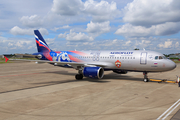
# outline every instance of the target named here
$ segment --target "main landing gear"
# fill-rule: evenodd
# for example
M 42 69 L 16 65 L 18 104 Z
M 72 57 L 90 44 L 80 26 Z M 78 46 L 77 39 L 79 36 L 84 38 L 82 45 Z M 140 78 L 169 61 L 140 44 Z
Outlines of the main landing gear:
M 82 80 L 83 78 L 83 74 L 76 74 L 76 77 L 75 75 L 76 80 Z
M 78 73 L 80 74 L 76 74 L 75 78 L 77 79 L 75 80 L 82 80 L 83 78 L 83 74 L 82 70 L 79 70 Z
M 144 77 L 143 81 L 145 82 L 149 82 L 149 80 L 147 76 L 147 72 L 143 72 Z

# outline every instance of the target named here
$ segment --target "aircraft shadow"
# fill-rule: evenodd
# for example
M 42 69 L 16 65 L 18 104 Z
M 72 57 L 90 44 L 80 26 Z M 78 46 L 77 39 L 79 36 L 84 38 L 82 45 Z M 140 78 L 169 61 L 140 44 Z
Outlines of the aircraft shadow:
M 87 78 L 83 78 L 83 80 L 76 80 L 74 77 L 74 80 L 67 80 L 53 81 L 46 82 L 32 83 L 33 84 L 52 84 L 50 85 L 60 84 L 74 82 L 80 82 L 84 81 L 93 82 L 104 83 L 111 82 L 109 81 L 102 80 L 98 80 Z
M 65 80 L 49 81 L 45 82 L 29 83 L 34 85 L 35 85 L 35 86 L 24 88 L 12 90 L 0 92 L 0 94 L 5 93 L 11 92 L 24 90 L 29 89 L 37 88 L 42 87 L 54 85 L 67 83 L 76 82 L 80 82 L 85 81 L 89 82 L 104 83 L 111 82 L 111 80 L 125 80 L 138 81 L 142 81 L 142 78 L 135 78 L 132 76 L 118 74 L 110 73 L 108 74 L 107 74 L 102 78 L 104 79 L 92 79 L 85 77 L 84 76 L 83 80 L 76 80 L 75 78 L 72 80 Z M 74 75 L 72 76 L 76 75 L 73 73 L 69 73 L 66 71 L 59 71 L 57 72 L 45 72 L 48 73 L 53 73 L 67 75 Z
M 74 75 L 78 73 L 70 73 L 67 71 L 50 71 L 46 72 L 43 73 L 52 73 L 56 74 L 69 75 L 74 76 L 76 76 Z
M 130 76 L 126 74 L 116 74 L 112 72 L 113 73 L 105 74 L 103 78 L 104 79 L 93 79 L 84 77 L 83 80 L 79 80 L 82 81 L 89 81 L 96 82 L 103 81 L 105 78 L 105 80 L 110 79 L 123 80 L 121 79 L 127 80 L 131 80 L 142 81 L 143 80 L 143 76 L 142 78 L 136 78 L 132 76 Z M 69 75 L 74 76 L 78 73 L 71 73 L 67 71 L 51 71 L 53 72 L 49 71 L 44 73 L 52 73 L 64 75 Z M 77 80 L 76 80 L 74 81 L 79 81 Z
M 143 78 L 139 78 L 127 75 L 124 75 L 111 73 L 110 74 L 106 74 L 103 78 L 103 79 L 107 79 L 120 80 L 126 80 L 139 81 L 143 81 Z
M 74 82 L 79 82 L 86 81 L 90 82 L 103 83 L 112 82 L 108 79 L 119 80 L 127 80 L 138 81 L 142 81 L 143 78 L 135 78 L 132 76 L 118 74 L 110 73 L 108 74 L 107 74 L 102 78 L 104 79 L 93 79 L 85 77 L 84 76 L 83 80 L 76 80 L 75 78 L 72 80 L 62 80 L 62 79 L 58 81 L 53 81 L 43 82 L 33 83 L 31 84 L 36 84 L 37 86 L 37 84 L 41 85 L 39 84 L 46 85 L 51 85 L 60 84 Z M 75 73 L 71 73 L 67 71 L 49 71 L 44 73 L 52 73 L 66 75 L 74 76 L 77 74 Z

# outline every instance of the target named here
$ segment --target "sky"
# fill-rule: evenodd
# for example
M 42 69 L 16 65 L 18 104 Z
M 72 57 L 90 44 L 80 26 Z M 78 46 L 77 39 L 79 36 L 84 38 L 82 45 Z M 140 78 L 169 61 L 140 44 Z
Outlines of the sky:
M 77 50 L 81 51 L 88 50 L 132 50 L 136 48 L 160 52 L 164 54 L 176 53 L 180 53 L 180 0 L 104 0 L 13 0 L 0 0 L 0 54 L 29 53 L 35 53 L 37 50 L 33 31 L 38 29 L 41 33 L 51 49 L 56 51 L 65 50 Z

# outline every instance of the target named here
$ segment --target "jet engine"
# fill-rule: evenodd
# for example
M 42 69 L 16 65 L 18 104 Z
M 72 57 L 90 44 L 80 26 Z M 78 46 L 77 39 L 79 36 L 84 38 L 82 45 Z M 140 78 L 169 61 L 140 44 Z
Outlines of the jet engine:
M 120 74 L 127 74 L 127 71 L 121 70 L 113 70 L 113 72 Z
M 97 79 L 99 79 L 103 78 L 104 74 L 104 69 L 100 67 L 85 67 L 83 71 L 83 75 L 86 77 Z
M 41 53 L 40 55 L 39 53 L 36 57 L 36 58 L 41 59 L 42 57 Z

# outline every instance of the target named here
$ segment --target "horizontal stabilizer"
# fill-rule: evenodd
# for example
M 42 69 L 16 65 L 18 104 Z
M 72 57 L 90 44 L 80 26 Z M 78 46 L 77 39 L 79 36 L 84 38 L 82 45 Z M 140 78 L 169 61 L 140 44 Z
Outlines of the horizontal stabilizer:
M 5 61 L 6 63 L 9 59 L 5 56 L 4 55 Z

